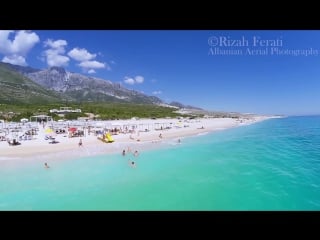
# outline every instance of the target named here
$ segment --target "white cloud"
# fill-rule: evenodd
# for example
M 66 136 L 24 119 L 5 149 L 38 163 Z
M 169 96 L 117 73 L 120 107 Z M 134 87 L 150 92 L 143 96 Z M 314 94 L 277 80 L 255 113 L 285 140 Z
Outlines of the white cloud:
M 52 39 L 48 39 L 48 40 L 44 42 L 44 45 L 45 47 L 49 47 L 55 49 L 62 49 L 63 51 L 59 53 L 64 53 L 65 51 L 64 52 L 64 47 L 67 46 L 67 41 L 65 40 L 59 40 L 53 41 Z
M 57 49 L 48 49 L 44 52 L 46 56 L 51 55 L 59 55 L 65 53 L 63 51 L 65 50 Z
M 135 80 L 134 79 L 129 77 L 125 77 L 125 80 L 124 81 L 126 84 L 133 85 L 135 84 Z
M 68 57 L 61 55 L 47 55 L 47 64 L 52 67 L 53 66 L 61 67 L 62 66 L 67 66 L 70 59 Z
M 136 76 L 135 79 L 136 83 L 140 84 L 144 82 L 144 77 L 142 76 Z
M 95 61 L 84 61 L 79 64 L 80 67 L 87 68 L 99 69 L 100 68 L 106 68 L 106 64 L 104 63 L 99 62 L 94 60 Z
M 126 77 L 124 78 L 124 82 L 130 85 L 139 84 L 143 83 L 144 81 L 144 77 L 139 75 L 134 78 L 132 77 Z
M 158 95 L 162 94 L 162 91 L 158 90 L 160 91 L 153 91 L 152 94 L 154 95 Z
M 86 49 L 82 48 L 83 49 L 77 48 L 75 48 L 68 52 L 68 56 L 69 56 L 75 60 L 80 62 L 87 61 L 94 59 L 97 55 L 98 54 L 93 54 L 89 53 Z
M 37 34 L 33 32 L 27 31 L 16 31 L 4 30 L 0 30 L 0 53 L 7 55 L 11 55 L 15 54 L 19 55 L 24 56 L 33 48 L 36 43 L 40 41 L 40 40 Z M 9 35 L 12 33 L 15 33 L 14 39 L 12 40 L 9 39 Z
M 4 54 L 8 54 L 12 53 L 11 48 L 12 43 L 11 40 L 8 39 L 10 33 L 12 33 L 15 31 L 5 30 L 0 30 L 0 53 Z
M 108 64 L 104 63 L 94 60 L 98 54 L 99 56 L 100 54 L 101 53 L 95 54 L 93 54 L 87 51 L 86 49 L 82 48 L 73 48 L 72 50 L 68 52 L 68 56 L 69 56 L 73 59 L 79 62 L 81 62 L 77 65 L 80 66 L 84 72 L 91 73 L 95 73 L 97 72 L 93 69 L 97 69 L 106 68 L 107 70 L 111 70 L 110 66 Z
M 0 30 L 0 53 L 4 54 L 5 55 L 3 59 L 3 61 L 5 61 L 9 63 L 23 65 L 27 65 L 26 60 L 26 56 L 30 50 L 34 47 L 34 45 L 40 41 L 40 40 L 39 36 L 35 33 L 30 31 L 20 30 L 22 31 Z M 10 34 L 15 33 L 14 39 L 13 40 L 9 39 L 10 35 Z
M 69 61 L 70 61 L 69 57 L 63 55 L 65 52 L 65 46 L 67 46 L 67 41 L 65 40 L 59 40 L 53 41 L 52 39 L 48 39 L 48 40 L 44 42 L 44 46 L 50 48 L 45 51 L 44 52 L 48 66 L 59 66 L 57 67 L 63 66 L 67 66 Z
M 25 55 L 29 52 L 30 49 L 34 47 L 34 45 L 40 41 L 40 39 L 38 35 L 36 33 L 28 31 L 18 31 L 12 43 L 12 46 L 14 53 L 18 54 Z
M 21 56 L 14 54 L 15 55 L 5 56 L 2 60 L 2 62 L 8 63 L 16 65 L 24 66 L 28 66 L 27 65 L 25 58 L 22 56 Z

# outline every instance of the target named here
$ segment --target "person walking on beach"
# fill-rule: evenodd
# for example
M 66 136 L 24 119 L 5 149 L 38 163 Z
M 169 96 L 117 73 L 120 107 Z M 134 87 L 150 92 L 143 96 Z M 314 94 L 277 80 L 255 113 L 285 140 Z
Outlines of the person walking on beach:
M 79 147 L 82 146 L 82 139 L 80 137 L 79 144 L 78 142 Z

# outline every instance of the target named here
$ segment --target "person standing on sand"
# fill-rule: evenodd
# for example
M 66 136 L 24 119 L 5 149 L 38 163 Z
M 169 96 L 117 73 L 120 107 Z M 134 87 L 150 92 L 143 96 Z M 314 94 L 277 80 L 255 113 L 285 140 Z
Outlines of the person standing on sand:
M 78 142 L 79 147 L 82 146 L 82 139 L 80 137 L 79 144 Z

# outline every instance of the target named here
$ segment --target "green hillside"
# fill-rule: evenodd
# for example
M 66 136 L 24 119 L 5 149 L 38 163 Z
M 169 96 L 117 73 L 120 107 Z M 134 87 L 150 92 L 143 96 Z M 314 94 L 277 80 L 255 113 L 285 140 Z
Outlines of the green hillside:
M 69 106 L 82 109 L 82 113 L 78 114 L 72 114 L 64 116 L 65 119 L 76 119 L 81 116 L 88 116 L 84 113 L 92 113 L 98 116 L 97 118 L 105 120 L 108 119 L 126 119 L 134 117 L 145 118 L 174 117 L 181 115 L 174 112 L 176 109 L 156 105 L 151 103 L 158 100 L 137 93 L 131 93 L 129 102 L 127 99 L 121 99 L 100 93 L 94 93 L 87 89 L 82 89 L 78 91 L 69 92 L 69 95 L 54 91 L 48 90 L 39 85 L 10 67 L 6 64 L 0 63 L 0 119 L 4 119 L 8 121 L 18 121 L 22 118 L 28 118 L 33 115 L 44 114 L 50 115 L 56 120 L 64 117 L 49 113 L 49 109 L 59 109 L 60 106 Z M 85 92 L 85 100 L 74 100 L 84 98 L 83 96 L 77 96 Z
M 10 69 L 4 64 L 0 64 L 0 104 L 16 104 L 45 103 L 59 102 L 63 99 L 61 95 L 52 91 L 47 90 L 27 78 L 16 72 Z

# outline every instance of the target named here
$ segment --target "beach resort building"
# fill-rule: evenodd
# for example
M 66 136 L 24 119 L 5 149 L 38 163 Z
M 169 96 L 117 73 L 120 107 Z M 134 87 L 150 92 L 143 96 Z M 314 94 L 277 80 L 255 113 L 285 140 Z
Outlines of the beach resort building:
M 60 110 L 54 109 L 50 109 L 50 113 L 64 114 L 69 113 L 81 113 L 81 109 L 73 109 L 70 107 L 60 107 Z
M 31 116 L 30 118 L 30 122 L 47 122 L 52 121 L 52 117 L 47 115 L 34 115 L 36 116 Z

